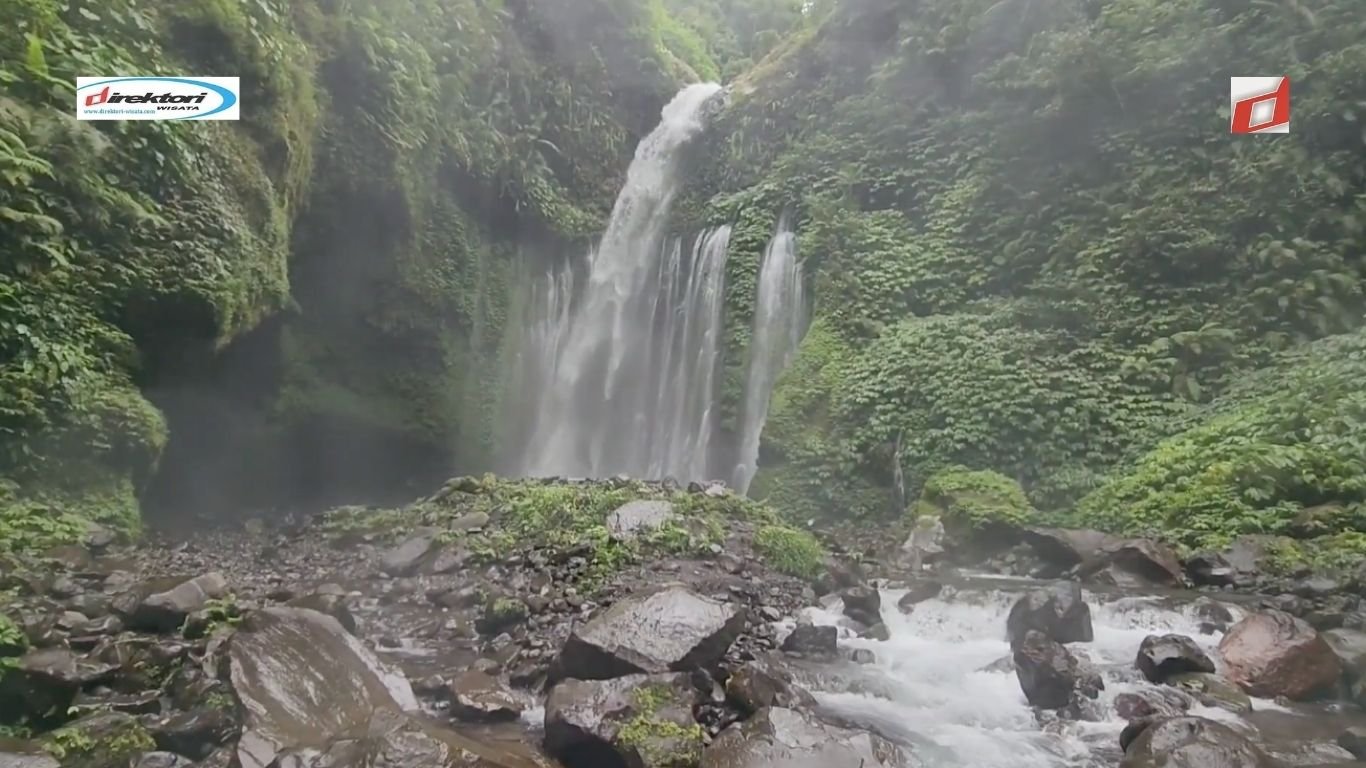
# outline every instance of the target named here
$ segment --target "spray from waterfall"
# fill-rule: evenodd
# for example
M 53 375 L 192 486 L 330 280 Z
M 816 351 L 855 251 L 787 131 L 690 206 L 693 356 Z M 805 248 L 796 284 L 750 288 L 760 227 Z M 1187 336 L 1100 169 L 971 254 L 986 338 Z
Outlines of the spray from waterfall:
M 788 215 L 785 211 L 780 217 L 776 231 L 765 251 L 760 269 L 740 435 L 739 462 L 732 482 L 741 493 L 746 492 L 758 468 L 760 440 L 773 389 L 780 374 L 791 361 L 805 331 L 806 313 L 800 266 L 797 260 L 796 239 Z
M 679 185 L 679 150 L 702 129 L 703 108 L 720 87 L 713 83 L 687 86 L 664 108 L 660 125 L 640 143 L 602 239 L 582 263 L 555 266 L 536 284 L 525 322 L 513 407 L 530 415 L 511 468 L 520 475 L 594 477 L 624 474 L 640 478 L 706 479 L 714 435 L 714 389 L 720 343 L 725 263 L 730 227 L 718 227 L 687 239 L 665 237 L 669 211 Z

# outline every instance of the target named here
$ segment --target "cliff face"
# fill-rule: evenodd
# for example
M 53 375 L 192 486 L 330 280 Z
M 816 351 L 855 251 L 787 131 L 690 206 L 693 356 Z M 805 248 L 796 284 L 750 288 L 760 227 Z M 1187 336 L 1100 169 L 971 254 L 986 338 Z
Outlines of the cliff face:
M 662 39 L 654 4 L 601 0 L 323 2 L 129 1 L 62 7 L 49 0 L 2 0 L 0 41 L 0 328 L 0 499 L 6 526 L 33 537 L 80 516 L 135 527 L 139 492 L 170 514 L 307 499 L 321 486 L 346 496 L 384 494 L 386 474 L 415 478 L 484 464 L 495 442 L 496 376 L 517 260 L 533 262 L 579 245 L 600 226 L 635 142 L 689 70 Z M 76 123 L 68 114 L 75 76 L 102 72 L 228 74 L 242 77 L 244 119 L 239 123 Z

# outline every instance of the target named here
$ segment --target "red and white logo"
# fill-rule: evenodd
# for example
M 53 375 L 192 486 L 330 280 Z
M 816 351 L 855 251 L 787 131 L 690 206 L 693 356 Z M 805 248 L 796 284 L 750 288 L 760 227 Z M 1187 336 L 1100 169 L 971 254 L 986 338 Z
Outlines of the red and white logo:
M 1230 77 L 1231 133 L 1236 134 L 1286 134 L 1290 132 L 1290 78 L 1283 76 L 1270 77 Z

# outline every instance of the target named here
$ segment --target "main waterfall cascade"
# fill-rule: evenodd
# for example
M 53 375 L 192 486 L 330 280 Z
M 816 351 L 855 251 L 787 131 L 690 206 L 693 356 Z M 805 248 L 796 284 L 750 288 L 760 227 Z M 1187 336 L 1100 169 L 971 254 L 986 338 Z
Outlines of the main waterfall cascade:
M 740 436 L 739 462 L 732 482 L 741 493 L 746 492 L 758 468 L 760 440 L 774 386 L 778 377 L 791 361 L 805 331 L 806 313 L 801 271 L 796 252 L 796 238 L 788 215 L 785 211 L 780 218 L 774 235 L 764 253 L 759 275 Z
M 603 238 L 582 263 L 554 266 L 536 282 L 526 314 L 512 405 L 529 418 L 512 469 L 525 476 L 599 477 L 622 474 L 648 478 L 704 479 L 708 476 L 715 426 L 714 391 L 720 344 L 725 263 L 730 227 L 707 230 L 690 241 L 666 237 L 667 218 L 678 187 L 679 149 L 701 130 L 704 107 L 721 86 L 697 83 L 682 90 L 663 110 L 661 123 L 639 144 Z

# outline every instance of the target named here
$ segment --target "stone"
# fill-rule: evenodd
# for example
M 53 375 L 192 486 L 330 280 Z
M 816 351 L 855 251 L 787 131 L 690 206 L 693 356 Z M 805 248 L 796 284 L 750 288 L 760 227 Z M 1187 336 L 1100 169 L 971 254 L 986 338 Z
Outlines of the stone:
M 192 761 L 186 759 L 181 756 L 170 752 L 159 751 L 144 753 L 131 763 L 131 768 L 190 768 Z
M 153 593 L 144 598 L 128 618 L 127 623 L 130 628 L 154 632 L 170 632 L 178 630 L 182 626 L 189 615 L 204 608 L 210 600 L 222 598 L 227 594 L 228 584 L 221 573 L 213 572 L 183 582 L 169 590 Z
M 1019 645 L 1030 630 L 1038 631 L 1058 643 L 1089 642 L 1095 638 L 1089 606 L 1084 601 L 1080 585 L 1074 582 L 1061 582 L 1047 589 L 1036 590 L 1018 599 L 1012 607 L 1007 619 L 1007 635 L 1013 649 Z
M 1214 673 L 1216 669 L 1214 663 L 1194 641 L 1187 637 L 1175 634 L 1147 636 L 1140 645 L 1135 664 L 1148 680 L 1155 683 L 1163 683 L 1171 675 L 1192 672 Z
M 1359 760 L 1366 760 L 1366 727 L 1356 726 L 1348 729 L 1342 733 L 1336 741 L 1338 745 L 1349 752 L 1355 758 Z
M 79 656 L 64 648 L 33 649 L 18 659 L 14 667 L 0 677 L 0 722 L 16 722 L 27 720 L 34 724 L 47 724 L 54 718 L 62 719 L 81 687 L 111 680 L 119 666 Z
M 1238 714 L 1250 713 L 1253 709 L 1250 697 L 1235 684 L 1222 676 L 1206 673 L 1183 673 L 1169 676 L 1166 680 L 1167 684 L 1191 694 L 1204 705 L 1216 707 Z
M 577 626 L 565 642 L 552 671 L 552 679 L 571 677 L 585 680 L 606 679 L 625 675 L 709 668 L 721 659 L 746 625 L 746 610 L 734 604 L 720 602 L 697 594 L 681 584 L 667 584 L 639 591 L 619 601 L 585 624 Z
M 457 531 L 464 531 L 481 530 L 487 527 L 491 520 L 490 516 L 487 512 L 481 511 L 475 511 L 463 515 L 457 518 L 450 523 L 450 529 Z
M 937 597 L 943 589 L 943 584 L 937 581 L 926 580 L 913 583 L 904 595 L 898 599 L 897 604 L 899 610 L 904 614 L 910 614 L 915 605 Z
M 409 576 L 417 572 L 437 544 L 438 532 L 431 528 L 421 528 L 414 531 L 400 543 L 383 554 L 380 560 L 380 569 L 389 576 L 398 577 Z
M 496 636 L 511 628 L 525 622 L 531 612 L 525 601 L 515 597 L 500 597 L 486 602 L 475 624 L 475 628 L 481 635 Z
M 911 533 L 902 545 L 900 554 L 901 560 L 905 566 L 911 569 L 912 573 L 918 574 L 924 565 L 935 561 L 945 554 L 944 542 L 946 531 L 940 518 L 936 516 L 923 516 L 918 518 Z
M 836 653 L 838 632 L 837 628 L 833 626 L 821 626 L 809 624 L 801 624 L 796 626 L 783 642 L 780 650 L 814 656 L 832 656 Z
M 676 765 L 695 765 L 702 749 L 704 734 L 693 718 L 693 708 L 700 699 L 687 673 L 657 675 L 631 675 L 610 680 L 563 680 L 551 690 L 545 702 L 544 744 L 548 752 L 569 768 L 615 765 L 661 768 Z
M 852 662 L 863 665 L 876 663 L 877 658 L 875 653 L 872 650 L 864 648 L 855 648 L 850 651 L 849 657 Z
M 175 753 L 196 760 L 205 758 L 219 747 L 235 739 L 239 733 L 239 725 L 233 712 L 225 706 L 202 706 L 194 710 L 176 713 L 156 721 L 148 728 L 159 750 Z
M 1037 575 L 1042 578 L 1055 578 L 1084 562 L 1093 560 L 1115 545 L 1117 541 L 1112 535 L 1084 529 L 1026 528 L 1020 532 L 1024 540 L 1046 566 L 1043 572 Z
M 349 606 L 346 596 L 333 593 L 314 592 L 315 593 L 295 598 L 288 601 L 287 606 L 317 611 L 333 617 L 350 633 L 357 634 L 357 622 Z
M 880 622 L 869 627 L 860 634 L 860 638 L 884 642 L 889 641 L 891 637 L 889 628 L 883 623 Z
M 1213 552 L 1197 553 L 1186 561 L 1185 572 L 1193 584 L 1197 586 L 1211 586 L 1216 587 L 1233 586 L 1239 579 L 1239 575 L 1235 569 L 1221 554 Z
M 466 548 L 458 546 L 448 546 L 441 549 L 432 560 L 428 567 L 429 571 L 434 574 L 449 574 L 461 571 L 470 563 L 472 555 Z
M 1081 566 L 1079 573 L 1084 579 L 1134 588 L 1153 586 L 1179 587 L 1185 584 L 1184 570 L 1175 552 L 1164 544 L 1148 539 L 1132 539 L 1113 546 L 1095 560 Z
M 1276 768 L 1274 762 L 1245 736 L 1222 724 L 1202 718 L 1186 716 L 1153 722 L 1128 742 L 1120 768 Z
M 703 753 L 700 768 L 891 768 L 905 764 L 905 758 L 898 747 L 882 738 L 867 732 L 837 727 L 823 723 L 804 711 L 780 707 L 762 709 L 748 720 L 724 730 Z
M 624 504 L 607 515 L 606 526 L 610 534 L 615 538 L 622 541 L 634 541 L 643 534 L 657 529 L 675 521 L 678 517 L 671 502 L 656 500 L 636 500 Z
M 760 660 L 745 663 L 726 680 L 725 691 L 727 698 L 748 715 L 767 707 L 812 708 L 817 704 L 811 694 L 796 684 L 791 674 L 779 665 Z
M 864 585 L 845 588 L 840 594 L 843 604 L 843 613 L 850 618 L 866 626 L 882 623 L 880 594 L 877 589 Z
M 451 714 L 457 719 L 468 722 L 500 722 L 517 720 L 530 704 L 526 698 L 510 690 L 496 678 L 484 672 L 471 669 L 459 675 L 447 685 L 444 692 L 449 702 Z
M 1130 721 L 1148 718 L 1166 718 L 1184 715 L 1195 702 L 1192 696 L 1179 689 L 1167 686 L 1152 688 L 1146 688 L 1118 694 L 1114 700 L 1115 712 L 1122 718 Z
M 1324 639 L 1338 656 L 1344 670 L 1344 680 L 1347 684 L 1349 697 L 1360 705 L 1366 706 L 1366 631 L 1347 629 L 1336 629 L 1321 633 Z
M 1225 632 L 1234 622 L 1234 616 L 1228 607 L 1216 601 L 1206 597 L 1201 597 L 1192 603 L 1191 611 L 1194 616 L 1201 620 L 1202 626 L 1209 625 L 1214 631 Z
M 1271 698 L 1281 695 L 1294 700 L 1303 700 L 1333 687 L 1342 675 L 1342 662 L 1325 639 L 1304 621 L 1279 611 L 1265 611 L 1249 615 L 1233 626 L 1220 642 L 1219 651 L 1227 667 L 1229 677 L 1253 696 Z
M 1017 677 L 1031 706 L 1047 709 L 1060 709 L 1068 706 L 1077 695 L 1094 700 L 1105 686 L 1099 676 L 1079 662 L 1065 647 L 1036 630 L 1030 630 L 1013 654 Z
M 61 764 L 55 759 L 36 745 L 31 746 L 18 743 L 6 743 L 0 742 L 0 768 L 61 768 Z

